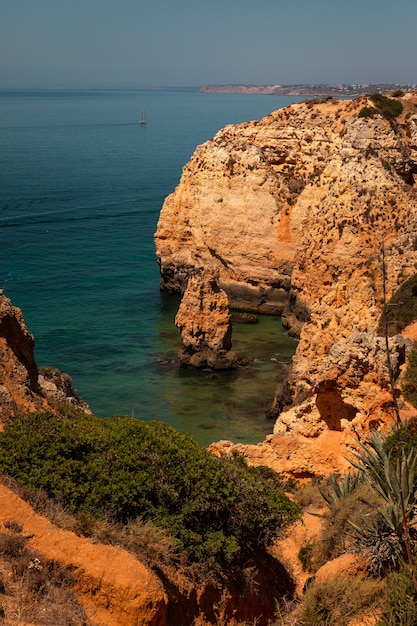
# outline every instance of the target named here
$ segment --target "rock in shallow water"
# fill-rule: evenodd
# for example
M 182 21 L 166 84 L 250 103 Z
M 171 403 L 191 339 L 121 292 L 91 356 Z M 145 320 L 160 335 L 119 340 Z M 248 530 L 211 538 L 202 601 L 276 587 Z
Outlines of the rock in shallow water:
M 216 272 L 211 269 L 201 268 L 190 277 L 176 317 L 175 322 L 181 334 L 182 345 L 178 356 L 181 364 L 199 368 L 208 367 L 219 370 L 238 367 L 240 360 L 231 350 L 232 344 L 232 322 L 227 295 L 218 285 Z

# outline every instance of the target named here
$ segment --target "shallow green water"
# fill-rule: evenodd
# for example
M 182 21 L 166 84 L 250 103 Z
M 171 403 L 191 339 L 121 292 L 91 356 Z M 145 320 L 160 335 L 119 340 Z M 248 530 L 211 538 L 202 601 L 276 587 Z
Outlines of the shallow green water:
M 86 91 L 0 92 L 0 287 L 23 312 L 27 326 L 36 338 L 36 358 L 38 365 L 54 366 L 71 376 L 78 391 L 99 417 L 121 414 L 164 421 L 195 436 L 203 445 L 219 439 L 252 442 L 260 441 L 274 426 L 264 417 L 272 399 L 281 362 L 289 362 L 296 343 L 284 335 L 278 318 L 261 318 L 258 325 L 235 325 L 233 349 L 251 360 L 251 365 L 232 373 L 193 372 L 179 367 L 176 358 L 180 338 L 173 323 L 179 300 L 159 293 L 159 277 L 153 237 L 163 201 L 179 181 L 182 169 L 198 144 L 208 139 L 226 124 L 259 118 L 291 102 L 291 98 L 276 98 L 271 96 L 161 92 L 90 92 Z M 146 110 L 147 126 L 138 126 L 140 110 Z

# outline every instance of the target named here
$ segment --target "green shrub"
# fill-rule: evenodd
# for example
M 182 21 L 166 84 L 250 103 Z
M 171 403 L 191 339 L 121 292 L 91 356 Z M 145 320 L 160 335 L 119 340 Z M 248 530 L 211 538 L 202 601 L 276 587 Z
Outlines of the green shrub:
M 372 94 L 370 97 L 374 105 L 383 116 L 387 119 L 393 119 L 397 117 L 402 113 L 403 109 L 402 103 L 397 100 L 388 97 L 381 94 Z
M 18 484 L 35 489 L 41 489 L 76 513 L 78 522 L 89 533 L 93 532 L 95 519 L 109 519 L 124 523 L 140 517 L 168 530 L 177 540 L 179 548 L 186 550 L 190 559 L 223 565 L 240 562 L 270 545 L 281 528 L 294 521 L 298 515 L 298 506 L 291 502 L 271 481 L 262 478 L 262 472 L 248 466 L 241 458 L 228 459 L 215 457 L 187 435 L 159 422 L 142 422 L 133 418 L 115 418 L 99 419 L 85 414 L 75 419 L 46 413 L 28 415 L 8 423 L 0 437 L 0 471 L 14 478 Z
M 409 573 L 408 566 L 404 563 L 399 572 L 393 572 L 389 577 L 387 581 L 387 588 L 384 600 L 382 604 L 382 614 L 380 619 L 377 623 L 377 626 L 414 626 L 417 622 L 417 595 Z
M 372 118 L 380 112 L 374 107 L 365 106 L 359 111 L 358 116 L 360 118 Z
M 307 99 L 304 101 L 310 109 L 313 105 L 328 103 L 327 102 L 333 101 L 333 97 L 330 95 L 326 95 L 328 96 L 309 98 L 311 99 Z
M 399 448 L 403 449 L 406 454 L 408 454 L 412 451 L 417 449 L 417 420 L 414 419 L 404 423 L 400 428 L 395 430 L 388 436 L 386 438 L 384 442 L 384 448 L 386 452 L 395 455 Z
M 402 103 L 395 99 L 390 98 L 381 94 L 371 94 L 369 97 L 374 106 L 366 106 L 361 109 L 358 114 L 358 117 L 371 118 L 378 114 L 382 115 L 385 119 L 393 119 L 397 117 L 402 113 L 403 109 Z
M 408 358 L 407 365 L 403 378 L 401 387 L 405 399 L 411 404 L 415 407 L 417 407 L 417 350 L 413 349 Z
M 405 95 L 403 90 L 401 89 L 396 89 L 398 90 L 394 90 L 391 94 L 392 97 L 396 98 L 403 97 Z
M 314 545 L 311 543 L 301 547 L 298 554 L 298 558 L 302 566 L 303 571 L 307 571 L 311 569 L 312 565 L 312 561 L 313 549 Z
M 387 304 L 386 310 L 386 314 L 388 325 L 388 334 L 393 335 L 398 333 L 406 326 L 417 319 L 417 273 L 402 284 L 393 295 Z M 381 318 L 377 331 L 377 335 L 384 336 L 384 320 Z

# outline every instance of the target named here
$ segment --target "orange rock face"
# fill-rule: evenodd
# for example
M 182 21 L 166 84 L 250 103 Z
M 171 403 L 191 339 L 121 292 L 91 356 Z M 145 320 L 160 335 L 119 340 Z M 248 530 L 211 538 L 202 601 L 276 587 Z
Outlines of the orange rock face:
M 21 311 L 12 305 L 9 299 L 0 293 L 0 415 L 3 420 L 16 414 L 31 411 L 39 410 L 46 406 L 46 402 L 41 396 L 41 392 L 38 383 L 38 371 L 34 357 L 34 340 L 25 325 Z
M 367 96 L 348 101 L 308 101 L 276 111 L 263 119 L 225 128 L 198 149 L 184 169 L 178 188 L 165 200 L 155 237 L 163 289 L 182 292 L 192 268 L 206 266 L 218 268 L 220 285 L 227 293 L 232 307 L 263 312 L 280 312 L 290 333 L 300 338 L 284 400 L 277 394 L 275 406 L 277 415 L 276 436 L 296 435 L 316 438 L 325 430 L 341 432 L 341 455 L 357 434 L 365 437 L 370 428 L 385 428 L 393 421 L 387 369 L 376 356 L 375 336 L 382 312 L 383 295 L 382 248 L 385 254 L 386 292 L 388 300 L 402 283 L 416 273 L 417 263 L 417 94 L 407 94 L 399 99 L 404 111 L 394 119 L 377 114 L 370 118 L 362 115 L 364 107 L 374 106 Z M 355 344 L 357 334 L 364 336 L 361 344 Z M 391 356 L 398 361 L 402 349 Z M 342 355 L 349 354 L 349 363 Z
M 34 357 L 34 339 L 24 323 L 22 312 L 18 308 L 13 306 L 9 299 L 0 292 L 0 424 L 9 418 L 29 412 L 44 411 L 51 409 L 49 399 L 65 402 L 69 402 L 85 412 L 90 412 L 88 405 L 80 398 L 76 396 L 69 376 L 51 368 L 42 368 L 42 375 L 38 370 Z
M 88 539 L 79 537 L 71 532 L 59 529 L 42 516 L 35 513 L 31 507 L 2 485 L 0 485 L 0 520 L 13 519 L 22 525 L 24 534 L 30 536 L 29 545 L 40 552 L 46 559 L 58 562 L 60 565 L 73 568 L 77 579 L 77 595 L 88 616 L 90 626 L 128 626 L 132 625 L 153 626 L 166 626 L 166 613 L 167 597 L 162 584 L 158 577 L 147 567 L 131 555 L 118 547 L 95 544 Z
M 226 369 L 238 366 L 238 360 L 235 354 L 231 352 L 232 340 L 232 321 L 227 296 L 225 292 L 219 288 L 215 275 L 207 268 L 196 272 L 190 277 L 175 320 L 181 334 L 182 347 L 179 353 L 180 363 L 197 367 L 211 367 L 215 369 Z

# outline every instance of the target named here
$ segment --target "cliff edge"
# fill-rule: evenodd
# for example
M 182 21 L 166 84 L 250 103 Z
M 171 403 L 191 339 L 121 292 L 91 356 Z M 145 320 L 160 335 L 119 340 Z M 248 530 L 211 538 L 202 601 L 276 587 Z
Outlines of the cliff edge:
M 156 250 L 161 272 L 161 288 L 171 292 L 182 292 L 192 271 L 203 266 L 217 269 L 220 286 L 228 295 L 231 308 L 268 313 L 280 313 L 289 332 L 300 339 L 285 393 L 278 391 L 273 410 L 278 417 L 275 436 L 295 435 L 318 438 L 325 430 L 336 433 L 343 445 L 351 445 L 356 435 L 392 423 L 388 370 L 384 364 L 376 334 L 381 317 L 385 291 L 387 300 L 417 269 L 417 93 L 388 96 L 363 96 L 352 100 L 314 99 L 275 111 L 262 120 L 224 127 L 213 139 L 198 147 L 183 172 L 179 185 L 164 203 L 155 236 Z M 398 374 L 412 345 L 398 338 L 391 344 Z M 384 252 L 385 280 L 382 264 Z
M 66 402 L 83 411 L 90 413 L 87 403 L 77 396 L 70 377 L 54 368 L 46 367 L 38 369 L 34 355 L 34 338 L 25 325 L 22 313 L 1 291 L 0 296 L 0 425 L 10 418 L 30 412 L 53 410 L 53 402 Z

